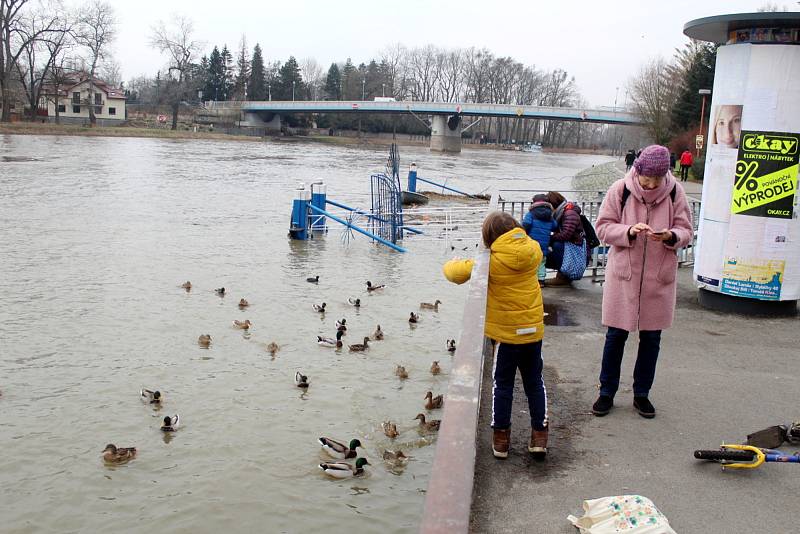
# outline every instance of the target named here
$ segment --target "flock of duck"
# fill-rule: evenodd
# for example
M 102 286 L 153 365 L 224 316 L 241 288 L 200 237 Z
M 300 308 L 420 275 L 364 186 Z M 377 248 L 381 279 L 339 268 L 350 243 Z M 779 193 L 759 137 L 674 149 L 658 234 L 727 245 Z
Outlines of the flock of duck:
M 367 459 L 358 455 L 357 449 L 364 449 L 359 439 L 353 439 L 347 444 L 328 437 L 319 437 L 318 441 L 323 451 L 331 457 L 341 461 L 321 462 L 318 467 L 327 475 L 339 479 L 363 475 L 365 465 L 370 465 Z M 103 461 L 114 464 L 126 462 L 136 457 L 137 451 L 136 447 L 119 447 L 109 443 L 103 451 Z M 317 336 L 317 345 L 340 350 L 345 346 L 342 339 L 347 333 L 348 327 L 346 318 L 335 321 L 336 331 L 334 338 Z M 365 336 L 362 343 L 348 344 L 349 352 L 363 352 L 369 349 L 369 343 L 383 340 L 385 333 L 378 324 L 371 336 Z M 420 432 L 438 432 L 441 421 L 437 419 L 427 419 L 425 413 L 420 413 L 412 420 L 418 420 Z M 161 407 L 163 395 L 160 391 L 142 388 L 139 396 L 145 404 Z M 442 409 L 445 398 L 428 390 L 425 397 L 424 409 L 428 411 Z M 403 465 L 409 458 L 400 450 L 384 450 L 382 459 L 395 465 Z M 176 414 L 164 417 L 160 428 L 164 432 L 174 432 L 180 427 L 180 416 Z M 395 439 L 399 435 L 396 424 L 386 420 L 380 427 L 389 439 Z M 295 386 L 304 390 L 310 387 L 309 377 L 297 370 L 294 379 Z M 438 312 L 441 301 L 437 299 L 434 303 L 420 302 L 420 309 Z M 249 319 L 232 321 L 235 329 L 248 330 L 253 325 Z M 210 348 L 212 341 L 210 334 L 201 334 L 198 338 L 198 344 L 204 348 Z M 410 375 L 404 366 L 396 364 L 395 375 L 401 380 L 407 379 Z M 369 293 L 384 289 L 385 285 L 366 281 L 366 289 Z M 312 304 L 312 311 L 321 314 L 326 313 L 327 303 Z M 273 341 L 264 347 L 274 357 L 281 348 Z M 422 319 L 419 313 L 410 312 L 408 322 L 413 327 Z M 437 359 L 430 366 L 430 374 L 437 375 L 442 371 Z M 361 308 L 361 298 L 349 297 L 346 302 L 356 308 Z M 446 350 L 451 353 L 456 351 L 455 339 L 447 339 Z M 242 311 L 251 305 L 242 297 L 237 305 Z M 215 288 L 215 293 L 222 298 L 226 295 L 225 287 Z M 188 292 L 193 288 L 192 283 L 188 280 L 180 286 Z M 305 279 L 308 283 L 319 284 L 319 275 Z M 346 462 L 354 458 L 354 464 Z

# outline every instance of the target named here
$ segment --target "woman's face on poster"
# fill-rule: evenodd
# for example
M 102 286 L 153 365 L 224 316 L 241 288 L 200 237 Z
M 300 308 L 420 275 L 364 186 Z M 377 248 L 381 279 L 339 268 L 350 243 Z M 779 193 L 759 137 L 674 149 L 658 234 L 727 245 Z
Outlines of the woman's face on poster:
M 721 105 L 717 114 L 716 121 L 714 125 L 714 131 L 716 143 L 731 148 L 738 148 L 740 139 L 742 106 L 738 105 Z

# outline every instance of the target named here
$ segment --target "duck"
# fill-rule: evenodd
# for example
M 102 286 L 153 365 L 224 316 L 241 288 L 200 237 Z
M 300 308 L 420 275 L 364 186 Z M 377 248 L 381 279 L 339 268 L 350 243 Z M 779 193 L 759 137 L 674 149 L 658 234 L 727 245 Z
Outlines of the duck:
M 366 284 L 367 287 L 367 291 L 371 292 L 377 290 L 384 289 L 386 284 L 374 285 L 370 282 L 372 281 L 367 281 Z
M 161 392 L 157 390 L 153 391 L 148 389 L 140 389 L 140 397 L 143 402 L 149 404 L 160 404 L 162 400 Z
M 420 421 L 419 425 L 423 430 L 430 431 L 438 431 L 442 421 L 434 419 L 427 422 L 424 414 L 420 413 L 413 419 Z
M 210 335 L 206 334 L 201 334 L 198 339 L 198 343 L 200 346 L 207 347 L 211 344 L 212 339 Z
M 407 462 L 408 458 L 401 450 L 393 451 L 387 449 L 384 451 L 382 456 L 384 460 L 388 462 L 393 463 L 401 464 Z
M 380 325 L 378 324 L 376 328 L 376 329 L 372 335 L 372 339 L 375 340 L 383 340 L 384 338 L 384 333 L 382 330 Z
M 185 289 L 187 292 L 191 290 L 192 288 L 192 283 L 189 281 L 185 281 L 181 286 L 181 288 Z
M 398 365 L 397 364 L 395 371 L 395 375 L 399 377 L 401 379 L 407 379 L 409 375 L 407 371 L 404 366 Z
M 455 352 L 456 350 L 456 340 L 454 339 L 448 339 L 447 342 L 447 350 L 450 352 Z
M 297 371 L 295 375 L 295 385 L 300 388 L 306 389 L 309 387 L 308 376 L 304 375 Z
M 233 326 L 238 329 L 248 330 L 252 325 L 252 324 L 249 319 L 244 320 L 246 321 L 233 320 Z
M 176 431 L 178 428 L 180 423 L 180 419 L 178 414 L 171 416 L 165 416 L 161 426 L 161 430 L 165 432 L 169 432 Z
M 352 352 L 359 352 L 367 350 L 369 348 L 368 344 L 369 340 L 368 336 L 363 338 L 363 343 L 361 344 L 355 344 L 349 345 L 349 350 Z
M 427 391 L 425 398 L 426 402 L 425 407 L 428 410 L 438 409 L 442 407 L 444 400 L 442 395 L 433 396 L 433 392 Z
M 310 283 L 318 283 L 320 278 L 319 275 L 315 275 L 317 276 L 307 278 L 306 281 Z
M 334 478 L 341 479 L 364 475 L 364 465 L 372 465 L 364 458 L 357 458 L 354 466 L 344 462 L 328 462 L 320 463 L 319 466 L 326 474 Z
M 439 305 L 443 303 L 441 301 L 437 299 L 434 303 L 422 302 L 420 304 L 420 308 L 423 309 L 430 309 L 435 311 L 439 311 L 438 310 Z
M 343 318 L 341 319 L 336 321 L 335 325 L 338 332 L 339 331 L 346 332 L 347 329 L 346 324 L 346 320 L 347 319 Z
M 397 430 L 396 424 L 390 421 L 386 421 L 381 424 L 384 434 L 391 439 L 395 439 L 399 434 Z
M 416 324 L 419 320 L 419 315 L 414 313 L 415 312 L 411 312 L 408 321 L 409 323 Z
M 114 445 L 109 443 L 102 452 L 104 461 L 111 463 L 120 463 L 125 462 L 136 457 L 137 451 L 136 447 L 119 448 Z
M 364 448 L 359 439 L 352 439 L 348 445 L 333 439 L 326 437 L 319 437 L 318 441 L 324 451 L 333 458 L 348 459 L 357 457 L 357 448 Z
M 268 343 L 265 348 L 267 352 L 268 352 L 274 356 L 280 349 L 279 345 L 273 341 L 269 343 Z
M 226 291 L 224 287 L 220 287 L 220 288 L 215 289 L 216 294 L 222 297 L 223 296 L 225 296 L 225 291 Z
M 341 331 L 337 331 L 335 339 L 318 336 L 317 335 L 318 343 L 321 346 L 336 348 L 341 348 L 343 345 L 341 338 L 342 338 L 343 332 Z
M 321 305 L 315 304 L 317 303 L 312 304 L 312 309 L 316 312 L 321 313 L 325 313 L 326 309 L 326 304 L 324 301 Z
M 440 366 L 438 361 L 433 361 L 431 365 L 430 370 L 431 374 L 436 375 L 440 374 L 441 370 Z
M 348 299 L 348 303 L 353 306 L 357 308 L 359 308 L 361 304 L 360 298 L 349 297 Z
M 239 308 L 245 308 L 249 306 L 249 303 L 245 298 L 241 298 L 238 304 Z

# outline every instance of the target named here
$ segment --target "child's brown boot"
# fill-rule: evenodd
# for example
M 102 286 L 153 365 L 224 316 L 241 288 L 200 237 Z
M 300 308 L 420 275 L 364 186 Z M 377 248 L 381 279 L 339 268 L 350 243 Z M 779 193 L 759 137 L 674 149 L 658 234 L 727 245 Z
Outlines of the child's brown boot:
M 532 429 L 528 450 L 536 460 L 544 460 L 547 453 L 548 433 L 547 429 L 540 431 Z
M 494 429 L 493 434 L 493 455 L 498 458 L 507 458 L 510 445 L 510 429 Z

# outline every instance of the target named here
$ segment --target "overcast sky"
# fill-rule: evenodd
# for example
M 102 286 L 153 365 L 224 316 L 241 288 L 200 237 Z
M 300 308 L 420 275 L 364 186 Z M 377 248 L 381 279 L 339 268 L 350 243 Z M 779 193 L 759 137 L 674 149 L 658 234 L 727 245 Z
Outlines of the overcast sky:
M 121 67 L 124 81 L 141 74 L 153 75 L 166 61 L 147 44 L 150 28 L 160 19 L 168 19 L 171 13 L 181 13 L 193 19 L 198 38 L 206 43 L 208 49 L 225 44 L 234 51 L 244 33 L 251 48 L 258 41 L 267 60 L 314 57 L 326 70 L 330 63 L 351 57 L 354 63 L 368 62 L 386 45 L 399 42 L 409 47 L 432 44 L 442 47 L 486 47 L 499 56 L 511 56 L 519 61 L 543 69 L 563 68 L 574 76 L 581 92 L 591 105 L 613 105 L 618 86 L 619 104 L 623 103 L 627 78 L 647 59 L 659 55 L 668 56 L 686 41 L 681 29 L 687 21 L 706 16 L 756 11 L 766 0 L 676 0 L 664 1 L 622 0 L 527 1 L 470 0 L 454 1 L 394 0 L 390 2 L 351 0 L 246 1 L 242 0 L 147 0 L 127 1 L 111 0 L 119 22 L 119 34 L 114 46 L 114 54 Z M 797 10 L 797 1 L 777 2 Z

